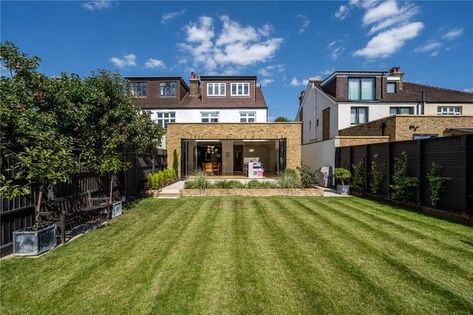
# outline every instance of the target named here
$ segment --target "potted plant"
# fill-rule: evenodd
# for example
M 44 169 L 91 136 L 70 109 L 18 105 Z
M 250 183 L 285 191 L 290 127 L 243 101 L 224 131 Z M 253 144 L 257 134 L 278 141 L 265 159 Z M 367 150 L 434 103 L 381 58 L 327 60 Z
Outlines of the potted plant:
M 351 174 L 350 171 L 344 168 L 336 168 L 334 172 L 334 178 L 338 181 L 336 182 L 341 182 L 341 185 L 337 183 L 337 191 L 339 194 L 346 195 L 350 194 L 350 186 L 347 184 L 351 178 Z

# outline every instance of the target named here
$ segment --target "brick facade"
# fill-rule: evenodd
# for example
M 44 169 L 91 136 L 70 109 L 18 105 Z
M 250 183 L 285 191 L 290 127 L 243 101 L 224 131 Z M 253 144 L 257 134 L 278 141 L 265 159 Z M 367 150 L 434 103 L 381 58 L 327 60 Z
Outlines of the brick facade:
M 422 116 L 398 115 L 376 120 L 356 126 L 340 130 L 339 133 L 340 136 L 388 136 L 390 141 L 412 140 L 414 135 L 428 135 L 449 136 L 447 128 L 462 128 L 473 127 L 473 116 Z
M 336 136 L 335 139 L 335 146 L 338 147 L 351 146 L 360 145 L 389 142 L 389 136 Z
M 301 123 L 211 123 L 207 124 L 201 123 L 172 123 L 167 126 L 166 142 L 168 153 L 167 161 L 169 166 L 173 164 L 172 157 L 175 149 L 181 158 L 181 139 L 191 139 L 240 140 L 246 140 L 250 139 L 255 140 L 269 140 L 286 139 L 286 168 L 295 168 L 301 166 Z M 180 176 L 180 159 L 179 161 L 179 178 Z

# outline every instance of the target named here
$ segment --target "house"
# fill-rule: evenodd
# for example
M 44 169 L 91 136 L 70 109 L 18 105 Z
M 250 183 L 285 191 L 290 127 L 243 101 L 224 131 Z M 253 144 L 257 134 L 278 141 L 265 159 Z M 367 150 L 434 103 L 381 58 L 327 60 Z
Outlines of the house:
M 399 67 L 394 67 L 387 71 L 335 71 L 323 80 L 310 80 L 306 88 L 299 97 L 299 109 L 295 120 L 302 122 L 302 162 L 317 168 L 334 165 L 335 147 L 345 145 L 364 144 L 376 142 L 394 141 L 408 138 L 413 139 L 444 135 L 440 128 L 461 128 L 473 126 L 471 119 L 473 115 L 473 93 L 469 93 L 408 82 L 404 80 L 404 74 Z M 435 117 L 463 117 L 468 119 L 452 119 L 440 120 Z M 408 129 L 412 126 L 410 132 L 404 132 L 402 137 L 397 137 L 397 131 Z M 396 126 L 390 135 L 387 129 Z M 437 127 L 433 121 L 442 122 Z M 397 118 L 386 118 L 394 115 Z
M 288 167 L 293 168 L 300 166 L 301 123 L 268 123 L 268 108 L 261 87 L 257 85 L 257 76 L 199 76 L 192 72 L 188 85 L 181 77 L 128 77 L 136 103 L 144 110 L 148 111 L 153 119 L 162 127 L 167 130 L 163 145 L 168 151 L 168 165 L 172 165 L 174 150 L 179 155 L 179 176 L 185 177 L 197 170 L 206 170 L 213 175 L 248 176 L 248 162 L 258 163 L 264 171 L 264 177 L 276 175 Z

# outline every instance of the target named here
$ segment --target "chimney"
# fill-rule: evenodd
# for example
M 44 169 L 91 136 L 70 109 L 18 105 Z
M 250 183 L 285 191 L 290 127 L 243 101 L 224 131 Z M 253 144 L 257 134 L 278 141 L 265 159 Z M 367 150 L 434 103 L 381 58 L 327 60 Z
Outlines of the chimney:
M 301 107 L 304 97 L 305 91 L 301 91 L 300 93 L 299 100 L 299 104 Z
M 399 66 L 394 66 L 396 67 L 392 67 L 390 70 L 389 76 L 393 77 L 397 77 L 399 78 L 397 86 L 398 88 L 398 90 L 403 90 L 403 78 L 404 74 L 401 70 Z
M 199 96 L 200 86 L 200 79 L 197 73 L 191 72 L 190 80 L 190 96 L 198 97 Z

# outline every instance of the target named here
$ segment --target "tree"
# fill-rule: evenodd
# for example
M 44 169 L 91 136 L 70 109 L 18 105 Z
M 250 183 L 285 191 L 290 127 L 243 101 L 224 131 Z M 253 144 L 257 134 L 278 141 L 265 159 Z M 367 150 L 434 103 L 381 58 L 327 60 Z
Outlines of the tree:
M 277 117 L 274 121 L 275 122 L 290 122 L 292 121 L 288 118 L 281 116 Z
M 178 156 L 179 156 L 176 149 L 174 149 L 173 154 L 173 163 L 172 167 L 177 177 L 178 171 L 178 164 L 179 166 Z
M 60 118 L 50 108 L 59 108 L 61 104 L 53 104 L 51 96 L 54 92 L 54 86 L 49 78 L 41 74 L 36 70 L 41 60 L 37 57 L 30 57 L 23 53 L 11 42 L 5 42 L 0 45 L 0 57 L 2 62 L 10 72 L 11 77 L 2 76 L 0 80 L 1 120 L 0 147 L 2 160 L 8 161 L 8 167 L 2 166 L 0 180 L 1 187 L 0 192 L 2 197 L 11 198 L 21 195 L 29 194 L 31 189 L 36 190 L 35 221 L 37 227 L 40 223 L 40 212 L 44 190 L 50 185 L 69 181 L 72 174 L 77 171 L 77 165 L 72 152 L 72 137 L 59 133 L 59 124 Z

